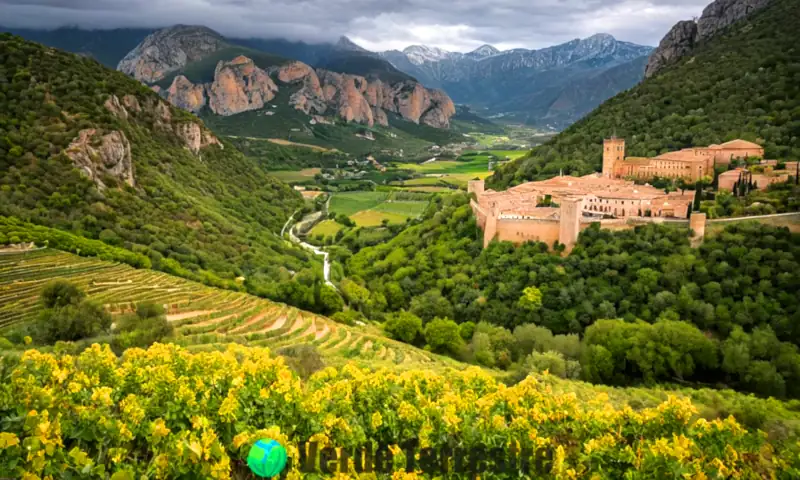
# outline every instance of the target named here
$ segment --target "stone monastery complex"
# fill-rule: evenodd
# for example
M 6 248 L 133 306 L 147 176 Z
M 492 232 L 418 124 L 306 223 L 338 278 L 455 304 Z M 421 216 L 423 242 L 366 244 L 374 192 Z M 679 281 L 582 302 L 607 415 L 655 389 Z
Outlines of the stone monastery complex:
M 718 145 L 690 148 L 663 154 L 653 158 L 625 157 L 625 140 L 613 137 L 604 141 L 602 172 L 581 177 L 563 176 L 522 184 L 501 192 L 486 190 L 483 179 L 469 182 L 467 191 L 476 195 L 470 203 L 479 227 L 483 229 L 485 247 L 494 239 L 520 244 L 529 241 L 540 241 L 552 245 L 556 242 L 563 243 L 569 250 L 576 243 L 579 231 L 598 221 L 603 227 L 624 226 L 630 221 L 652 221 L 659 218 L 687 219 L 696 195 L 693 190 L 669 193 L 649 185 L 637 185 L 629 178 L 648 179 L 655 177 L 682 178 L 691 181 L 696 181 L 707 175 L 712 177 L 715 165 L 728 165 L 734 158 L 763 157 L 764 152 L 762 146 L 742 140 L 735 140 Z M 697 236 L 703 236 L 705 224 L 705 214 L 693 213 L 689 223 Z
M 757 144 L 743 140 L 734 140 L 718 145 L 688 148 L 673 152 L 668 152 L 652 158 L 636 157 L 625 157 L 625 140 L 613 137 L 604 141 L 602 176 L 606 178 L 651 178 L 655 177 L 682 178 L 694 182 L 705 176 L 712 176 L 715 165 L 729 165 L 732 159 L 751 157 L 763 157 L 764 151 L 762 147 Z

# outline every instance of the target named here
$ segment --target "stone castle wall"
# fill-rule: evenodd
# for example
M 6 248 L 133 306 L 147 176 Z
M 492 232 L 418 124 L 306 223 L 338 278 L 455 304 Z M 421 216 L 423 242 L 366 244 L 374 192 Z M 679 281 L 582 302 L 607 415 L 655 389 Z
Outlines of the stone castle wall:
M 549 247 L 559 240 L 560 223 L 558 220 L 544 219 L 508 219 L 500 218 L 497 222 L 495 239 L 499 241 L 508 241 L 516 244 L 520 244 L 528 241 L 545 242 Z

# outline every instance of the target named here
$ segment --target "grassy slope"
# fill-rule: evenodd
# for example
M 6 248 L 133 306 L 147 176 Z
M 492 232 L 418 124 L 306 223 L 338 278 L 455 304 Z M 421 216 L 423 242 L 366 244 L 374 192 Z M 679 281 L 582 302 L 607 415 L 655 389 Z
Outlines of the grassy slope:
M 763 143 L 767 158 L 797 158 L 800 154 L 800 62 L 800 33 L 795 22 L 800 2 L 796 0 L 774 0 L 769 6 L 699 47 L 694 53 L 637 86 L 614 97 L 546 144 L 533 150 L 530 156 L 502 168 L 491 180 L 492 186 L 501 188 L 528 180 L 556 175 L 562 167 L 565 173 L 585 174 L 598 170 L 601 162 L 602 138 L 615 134 L 626 139 L 628 156 L 649 156 L 694 145 L 701 146 L 739 138 Z
M 224 149 L 209 147 L 196 156 L 183 147 L 183 142 L 168 130 L 182 123 L 200 121 L 179 109 L 169 107 L 172 119 L 167 128 L 154 111 L 160 97 L 139 83 L 96 62 L 8 36 L 0 36 L 0 139 L 0 215 L 16 217 L 33 223 L 50 226 L 94 239 L 103 234 L 107 241 L 152 257 L 156 266 L 165 268 L 164 257 L 175 261 L 194 278 L 208 278 L 205 272 L 229 280 L 244 274 L 256 282 L 260 277 L 268 283 L 277 280 L 283 267 L 297 271 L 312 261 L 308 254 L 285 243 L 275 235 L 291 212 L 303 205 L 302 198 L 286 185 L 267 175 L 256 162 L 247 159 L 228 143 Z M 61 154 L 82 128 L 122 131 L 131 143 L 137 188 L 110 188 L 101 192 Z M 134 95 L 144 108 L 124 121 L 103 108 L 104 101 L 111 95 Z

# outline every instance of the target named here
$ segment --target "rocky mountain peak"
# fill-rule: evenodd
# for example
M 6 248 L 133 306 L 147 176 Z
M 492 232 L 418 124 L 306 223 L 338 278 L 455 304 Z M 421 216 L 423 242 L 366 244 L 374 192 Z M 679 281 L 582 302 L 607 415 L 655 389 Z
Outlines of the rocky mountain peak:
M 367 50 L 353 42 L 353 41 L 346 36 L 341 36 L 335 45 L 335 48 L 338 50 L 359 52 L 366 53 L 372 53 Z
M 666 66 L 691 53 L 697 44 L 711 38 L 721 31 L 733 24 L 742 20 L 769 4 L 770 0 L 715 0 L 704 9 L 700 18 L 696 21 L 680 21 L 667 33 L 649 59 L 645 72 L 645 77 L 651 77 Z
M 143 82 L 152 83 L 162 79 L 169 73 L 179 69 L 191 62 L 199 60 L 211 53 L 229 46 L 228 42 L 218 33 L 206 27 L 196 26 L 178 25 L 159 30 L 149 35 L 120 61 L 117 69 Z
M 448 58 L 451 54 L 451 52 L 435 47 L 424 45 L 413 45 L 404 49 L 403 52 L 413 64 L 419 65 L 427 61 L 429 62 L 433 62 Z
M 469 58 L 478 59 L 487 57 L 495 55 L 500 53 L 500 51 L 492 45 L 485 44 L 466 54 L 465 56 Z

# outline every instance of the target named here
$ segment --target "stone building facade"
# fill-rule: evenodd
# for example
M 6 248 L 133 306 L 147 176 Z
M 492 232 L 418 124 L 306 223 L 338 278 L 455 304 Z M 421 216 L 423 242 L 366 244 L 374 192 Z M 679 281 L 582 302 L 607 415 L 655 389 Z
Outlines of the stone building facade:
M 788 170 L 776 172 L 768 168 L 762 172 L 751 172 L 741 167 L 721 173 L 718 177 L 718 189 L 733 191 L 735 184 L 739 181 L 752 181 L 756 189 L 761 190 L 765 190 L 771 185 L 777 183 L 784 183 L 789 180 L 790 174 Z
M 625 143 L 624 139 L 613 137 L 604 140 L 603 153 L 603 167 L 602 176 L 606 178 L 638 178 L 649 179 L 654 177 L 681 178 L 691 181 L 696 181 L 707 175 L 712 176 L 715 165 L 729 165 L 732 159 L 752 157 L 763 157 L 764 151 L 760 145 L 743 140 L 735 140 L 707 147 L 696 147 L 683 149 L 678 151 L 665 153 L 652 158 L 642 157 L 625 157 Z
M 540 241 L 552 245 L 557 241 L 571 248 L 577 240 L 579 231 L 600 220 L 601 225 L 624 224 L 626 219 L 647 217 L 686 218 L 694 200 L 694 191 L 664 193 L 664 191 L 647 185 L 635 185 L 632 181 L 608 178 L 598 174 L 581 177 L 561 176 L 542 181 L 526 183 L 501 192 L 486 190 L 483 180 L 470 181 L 468 185 L 468 192 L 475 194 L 475 200 L 470 202 L 478 224 L 484 231 L 484 247 L 493 240 L 508 241 L 518 244 L 528 241 Z

